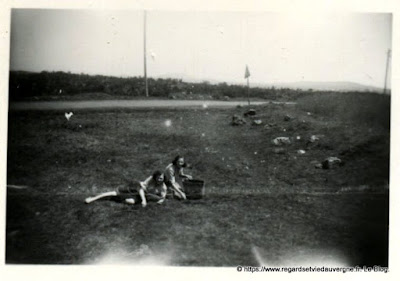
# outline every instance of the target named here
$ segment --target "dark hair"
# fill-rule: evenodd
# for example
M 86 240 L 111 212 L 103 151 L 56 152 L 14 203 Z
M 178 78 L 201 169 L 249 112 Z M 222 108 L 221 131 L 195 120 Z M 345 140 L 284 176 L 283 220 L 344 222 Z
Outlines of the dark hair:
M 153 180 L 157 181 L 157 178 L 161 176 L 162 174 L 162 172 L 161 172 L 157 170 L 157 171 L 154 172 L 152 176 Z
M 176 166 L 177 166 L 177 163 L 180 158 L 185 158 L 183 156 L 179 155 L 177 155 L 172 162 L 173 165 Z M 183 167 L 186 167 L 186 162 L 184 162 Z

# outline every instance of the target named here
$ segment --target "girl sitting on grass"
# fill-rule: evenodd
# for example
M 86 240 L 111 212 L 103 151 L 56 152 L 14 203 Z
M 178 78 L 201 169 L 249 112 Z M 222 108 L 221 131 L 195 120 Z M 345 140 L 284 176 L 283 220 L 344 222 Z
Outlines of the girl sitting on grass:
M 167 192 L 167 188 L 164 182 L 164 175 L 159 171 L 155 171 L 153 175 L 149 177 L 144 181 L 140 182 L 136 182 L 132 185 L 128 187 L 122 187 L 118 188 L 114 191 L 102 193 L 94 197 L 89 197 L 85 199 L 85 203 L 89 204 L 90 203 L 103 198 L 110 197 L 115 197 L 123 201 L 128 204 L 136 204 L 139 200 L 144 208 L 147 204 L 147 201 L 155 201 L 159 204 L 162 204 L 165 200 Z
M 166 168 L 164 173 L 165 173 L 166 182 L 169 189 L 170 188 L 171 189 L 175 198 L 186 200 L 186 194 L 185 194 L 183 185 L 182 180 L 184 178 L 188 179 L 192 179 L 192 176 L 184 174 L 183 169 L 183 168 L 187 166 L 183 157 L 179 155 L 175 157 L 175 158 Z

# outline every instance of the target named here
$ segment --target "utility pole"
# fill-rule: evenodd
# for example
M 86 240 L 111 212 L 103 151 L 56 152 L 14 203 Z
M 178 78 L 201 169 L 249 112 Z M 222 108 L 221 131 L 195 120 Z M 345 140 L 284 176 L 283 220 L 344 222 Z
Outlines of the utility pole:
M 386 94 L 387 84 L 387 80 L 389 65 L 391 55 L 391 51 L 392 50 L 388 49 L 387 54 L 386 67 L 385 76 L 384 87 L 383 94 Z
M 145 91 L 146 97 L 149 97 L 148 87 L 147 74 L 147 63 L 146 56 L 147 58 L 146 43 L 146 19 L 147 13 L 145 9 L 144 11 L 144 46 L 144 69 L 145 87 Z

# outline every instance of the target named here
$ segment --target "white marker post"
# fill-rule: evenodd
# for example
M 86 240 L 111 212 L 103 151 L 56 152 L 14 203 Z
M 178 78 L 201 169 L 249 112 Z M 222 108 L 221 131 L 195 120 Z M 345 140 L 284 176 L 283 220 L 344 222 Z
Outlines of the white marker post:
M 249 81 L 250 73 L 247 65 L 246 64 L 245 74 L 244 78 L 246 79 L 247 77 L 247 88 L 248 102 L 249 107 L 250 105 L 249 90 Z
M 390 48 L 387 52 L 386 68 L 385 75 L 384 87 L 383 94 L 386 94 L 387 84 L 387 80 L 389 65 L 391 55 L 391 51 Z

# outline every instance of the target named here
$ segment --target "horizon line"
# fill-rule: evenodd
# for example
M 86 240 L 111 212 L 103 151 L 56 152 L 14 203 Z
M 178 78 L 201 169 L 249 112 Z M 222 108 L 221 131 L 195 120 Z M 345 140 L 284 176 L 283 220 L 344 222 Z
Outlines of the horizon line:
M 201 83 L 220 84 L 225 83 L 231 85 L 246 86 L 246 81 L 241 82 L 237 81 L 224 81 L 216 79 L 207 78 L 203 78 L 183 77 L 186 74 L 169 74 L 172 76 L 168 76 L 168 74 L 163 74 L 155 76 L 148 75 L 148 78 L 155 79 L 168 79 L 181 80 L 186 83 Z M 266 87 L 274 87 L 274 85 L 286 84 L 307 83 L 349 83 L 356 84 L 360 86 L 375 88 L 381 90 L 383 90 L 384 87 L 377 86 L 370 84 L 361 83 L 348 80 L 337 80 L 333 81 L 323 80 L 306 80 L 271 82 L 250 81 L 254 85 L 255 83 L 255 87 L 261 86 Z M 42 70 L 38 71 L 24 70 L 15 70 L 9 69 L 9 72 L 17 72 L 40 73 L 45 72 L 54 73 L 58 72 L 77 75 L 99 76 L 119 78 L 125 79 L 134 78 L 143 78 L 144 80 L 144 75 L 121 75 L 109 74 L 93 73 L 77 72 L 62 70 Z M 386 88 L 391 90 L 391 86 Z M 182 75 L 182 77 L 176 77 L 180 75 Z

